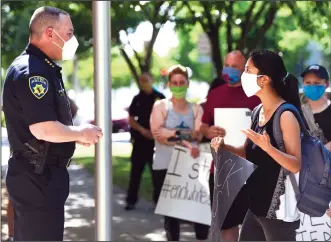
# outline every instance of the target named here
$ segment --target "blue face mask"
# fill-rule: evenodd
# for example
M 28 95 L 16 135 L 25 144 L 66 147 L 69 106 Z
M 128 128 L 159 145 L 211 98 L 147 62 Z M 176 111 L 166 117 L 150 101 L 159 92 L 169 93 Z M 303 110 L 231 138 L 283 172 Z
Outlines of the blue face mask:
M 318 100 L 324 95 L 325 91 L 325 86 L 323 85 L 304 85 L 303 87 L 304 95 L 309 99 L 313 101 L 317 101 Z
M 241 71 L 235 68 L 231 67 L 223 67 L 222 74 L 223 79 L 230 84 L 235 84 L 239 82 L 241 78 Z

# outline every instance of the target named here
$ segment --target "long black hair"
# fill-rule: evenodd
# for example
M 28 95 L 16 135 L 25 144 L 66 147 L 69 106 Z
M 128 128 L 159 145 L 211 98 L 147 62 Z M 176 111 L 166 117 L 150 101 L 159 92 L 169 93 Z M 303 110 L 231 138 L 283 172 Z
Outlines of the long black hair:
M 297 108 L 300 113 L 303 120 L 306 123 L 301 107 L 299 92 L 299 82 L 297 78 L 293 75 L 287 72 L 285 65 L 281 57 L 276 53 L 272 51 L 266 50 L 256 50 L 251 53 L 249 57 L 252 61 L 254 65 L 259 71 L 258 75 L 268 75 L 271 79 L 271 84 L 279 96 L 283 98 L 287 102 L 293 104 Z

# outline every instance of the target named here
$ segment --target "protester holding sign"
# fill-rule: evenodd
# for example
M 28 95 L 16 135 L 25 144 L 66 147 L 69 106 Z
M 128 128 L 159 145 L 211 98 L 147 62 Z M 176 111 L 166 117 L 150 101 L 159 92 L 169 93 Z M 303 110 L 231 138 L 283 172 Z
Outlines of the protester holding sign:
M 155 192 L 159 197 L 167 172 L 173 151 L 174 145 L 181 144 L 190 149 L 191 155 L 194 158 L 199 156 L 199 150 L 193 142 L 201 140 L 202 136 L 199 132 L 201 124 L 201 119 L 203 112 L 201 106 L 190 103 L 186 100 L 186 95 L 189 84 L 187 68 L 179 65 L 169 68 L 168 75 L 169 80 L 168 85 L 172 94 L 172 98 L 156 101 L 153 108 L 150 121 L 152 133 L 155 139 L 155 156 L 153 164 L 153 168 L 155 176 Z M 166 231 L 166 236 L 169 241 L 179 241 L 180 235 L 180 220 L 176 218 L 164 216 L 164 227 Z M 209 226 L 195 223 L 194 226 L 197 240 L 207 240 L 208 234 Z M 171 138 L 179 141 L 172 141 L 168 139 Z
M 202 120 L 201 132 L 208 140 L 218 136 L 225 136 L 224 128 L 215 126 L 214 118 L 214 109 L 219 108 L 246 108 L 253 110 L 261 101 L 256 97 L 248 98 L 245 94 L 241 84 L 241 75 L 244 70 L 246 59 L 240 51 L 233 51 L 226 55 L 224 63 L 223 73 L 223 78 L 228 83 L 211 90 L 207 97 L 207 101 L 204 107 L 204 114 Z M 239 232 L 239 225 L 242 223 L 248 208 L 248 202 L 247 191 L 244 186 L 232 205 L 222 226 L 222 239 L 224 240 L 231 241 L 238 240 Z M 211 202 L 213 201 L 214 177 L 214 164 L 212 164 L 211 168 L 209 181 Z
M 249 209 L 246 215 L 242 228 L 240 236 L 240 240 L 246 241 L 251 240 L 281 240 L 296 241 L 296 229 L 298 229 L 300 224 L 300 215 L 297 208 L 295 194 L 292 185 L 287 176 L 285 176 L 284 169 L 288 170 L 289 172 L 296 173 L 300 170 L 301 164 L 301 152 L 300 129 L 298 121 L 292 112 L 286 111 L 281 114 L 280 123 L 281 129 L 286 150 L 286 154 L 280 151 L 273 134 L 273 120 L 275 111 L 283 104 L 287 102 L 293 104 L 299 111 L 302 114 L 298 89 L 298 80 L 292 75 L 287 72 L 282 59 L 278 54 L 267 50 L 253 51 L 245 66 L 245 71 L 242 76 L 242 84 L 245 92 L 248 97 L 255 95 L 259 97 L 262 103 L 262 107 L 255 108 L 251 128 L 243 131 L 248 138 L 244 146 L 240 148 L 236 148 L 225 145 L 221 138 L 218 138 L 218 142 L 223 148 L 235 153 L 239 154 L 256 165 L 257 168 L 247 182 L 249 190 Z

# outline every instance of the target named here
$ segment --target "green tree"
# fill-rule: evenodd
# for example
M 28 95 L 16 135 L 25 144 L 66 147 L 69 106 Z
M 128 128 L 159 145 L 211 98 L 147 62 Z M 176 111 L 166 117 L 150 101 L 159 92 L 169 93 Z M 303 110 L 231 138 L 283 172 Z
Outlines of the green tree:
M 153 53 L 153 48 L 159 32 L 162 27 L 174 13 L 173 8 L 174 3 L 166 1 L 149 2 L 145 4 L 141 1 L 139 2 L 117 1 L 111 3 L 112 46 L 119 46 L 120 52 L 127 64 L 136 82 L 141 72 L 149 72 L 151 68 Z M 47 5 L 57 7 L 66 10 L 70 15 L 75 27 L 75 34 L 77 37 L 80 45 L 77 51 L 78 58 L 81 59 L 86 57 L 93 53 L 92 24 L 92 2 L 83 1 L 79 2 L 38 1 L 39 2 L 27 1 L 23 2 L 7 1 L 3 1 L 2 8 L 2 32 L 3 36 L 2 47 L 3 65 L 6 69 L 13 59 L 22 52 L 26 45 L 29 37 L 28 24 L 32 14 L 36 8 Z M 153 25 L 152 39 L 146 43 L 144 53 L 139 53 L 132 48 L 134 55 L 132 59 L 123 47 L 132 45 L 130 42 L 122 42 L 120 35 L 121 32 L 127 35 L 135 31 L 136 27 L 144 20 L 148 21 Z
M 21 53 L 27 45 L 29 37 L 29 32 L 28 25 L 31 17 L 36 8 L 47 5 L 61 8 L 69 13 L 74 24 L 75 30 L 75 34 L 80 44 L 77 50 L 77 55 L 82 58 L 89 54 L 90 48 L 92 45 L 92 19 L 91 2 L 72 2 L 74 3 L 51 1 L 23 1 L 19 2 L 13 1 L 2 1 L 2 24 L 1 29 L 3 38 L 1 43 L 3 67 L 8 67 L 15 57 Z
M 184 28 L 178 28 L 177 33 L 179 40 L 179 45 L 176 49 L 171 52 L 172 59 L 181 64 L 188 67 L 192 69 L 192 79 L 199 80 L 207 81 L 208 82 L 212 80 L 213 74 L 213 66 L 209 63 L 200 63 L 198 60 L 199 57 L 198 54 L 197 42 L 200 34 L 203 34 L 203 31 L 199 25 L 194 25 L 196 26 L 192 26 L 192 29 Z
M 256 48 L 278 48 L 277 43 L 273 40 L 273 36 L 268 37 L 268 32 L 275 33 L 280 30 L 275 28 L 271 31 L 273 26 L 278 20 L 277 14 L 280 9 L 285 8 L 290 8 L 292 15 L 290 20 L 294 23 L 296 27 L 301 27 L 303 31 L 307 32 L 312 35 L 325 36 L 327 33 L 316 30 L 316 25 L 318 25 L 327 18 L 330 19 L 329 3 L 320 1 L 299 2 L 293 1 L 286 2 L 274 1 L 233 1 L 207 2 L 200 1 L 198 2 L 184 1 L 186 8 L 182 9 L 177 16 L 176 23 L 186 28 L 187 25 L 191 25 L 200 24 L 202 28 L 207 35 L 211 45 L 211 51 L 212 59 L 217 75 L 221 75 L 222 69 L 222 61 L 224 54 L 234 49 L 239 49 L 246 53 Z M 285 25 L 277 27 L 286 27 L 287 23 Z
M 165 1 L 151 1 L 147 3 L 139 2 L 128 2 L 114 2 L 111 7 L 115 10 L 112 13 L 115 19 L 115 15 L 118 24 L 112 25 L 115 31 L 114 36 L 116 38 L 116 42 L 119 46 L 120 51 L 124 58 L 135 80 L 138 82 L 139 75 L 144 72 L 150 72 L 153 61 L 152 62 L 154 44 L 163 25 L 172 17 L 176 14 L 173 10 L 174 8 L 175 2 Z M 133 48 L 132 45 L 128 39 L 124 40 L 120 38 L 120 33 L 127 37 L 130 33 L 134 32 L 135 28 L 133 30 L 132 24 L 126 20 L 128 16 L 136 16 L 135 20 L 140 21 L 146 20 L 150 22 L 152 26 L 152 36 L 150 40 L 145 43 L 144 50 L 140 53 Z M 134 54 L 134 58 L 131 58 L 125 49 L 126 45 L 130 47 Z

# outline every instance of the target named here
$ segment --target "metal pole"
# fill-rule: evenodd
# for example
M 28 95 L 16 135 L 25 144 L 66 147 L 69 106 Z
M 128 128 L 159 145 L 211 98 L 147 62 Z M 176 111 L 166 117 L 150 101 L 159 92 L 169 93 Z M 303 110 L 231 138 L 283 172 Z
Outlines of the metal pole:
M 78 77 L 78 60 L 77 55 L 75 55 L 73 61 L 73 86 L 75 93 L 75 100 L 77 103 L 78 99 L 78 96 L 80 89 Z
M 94 62 L 94 71 L 95 109 L 96 124 L 103 129 L 104 136 L 96 146 L 96 171 L 95 175 L 96 187 L 96 240 L 101 241 L 111 241 L 112 239 L 111 225 L 112 219 L 112 167 L 111 136 L 112 132 L 111 113 L 111 97 L 110 48 L 110 2 L 106 1 L 92 1 L 93 20 Z
M 1 174 L 2 172 L 2 127 L 1 123 L 2 117 L 2 105 L 3 93 L 2 86 L 3 88 L 2 73 L 2 64 L 1 59 L 3 58 L 0 58 L 0 69 L 1 74 L 0 85 L 0 158 Z M 2 39 L 2 31 L 0 31 L 0 39 Z M 1 17 L 2 11 L 0 11 L 0 19 L 2 19 Z M 0 185 L 0 189 L 2 189 L 1 183 Z M 1 55 L 1 49 L 0 51 L 0 57 Z

